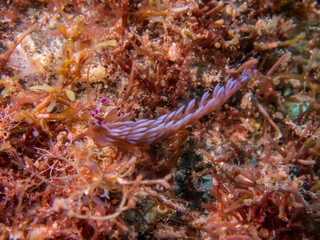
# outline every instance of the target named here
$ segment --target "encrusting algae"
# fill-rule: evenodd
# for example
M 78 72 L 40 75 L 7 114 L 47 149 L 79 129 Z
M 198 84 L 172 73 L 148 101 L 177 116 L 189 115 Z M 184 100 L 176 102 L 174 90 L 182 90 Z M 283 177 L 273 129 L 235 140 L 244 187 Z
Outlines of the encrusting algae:
M 317 1 L 209 1 L 150 1 L 144 0 L 138 1 L 15 0 L 0 2 L 0 239 L 268 239 L 319 239 L 320 150 L 319 47 L 320 6 Z

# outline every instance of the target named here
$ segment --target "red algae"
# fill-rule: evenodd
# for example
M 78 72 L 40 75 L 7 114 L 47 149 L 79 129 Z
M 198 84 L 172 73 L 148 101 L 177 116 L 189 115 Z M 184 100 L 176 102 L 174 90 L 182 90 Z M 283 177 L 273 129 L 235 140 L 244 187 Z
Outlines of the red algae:
M 7 239 L 319 239 L 320 150 L 319 47 L 320 6 L 317 1 L 183 1 L 126 1 L 25 0 L 21 1 L 1 1 L 0 7 L 0 237 Z

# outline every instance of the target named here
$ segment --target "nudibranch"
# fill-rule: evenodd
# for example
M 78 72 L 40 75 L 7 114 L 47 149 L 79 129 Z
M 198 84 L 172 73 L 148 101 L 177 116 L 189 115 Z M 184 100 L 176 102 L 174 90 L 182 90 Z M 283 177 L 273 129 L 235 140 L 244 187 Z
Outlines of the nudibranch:
M 130 118 L 129 114 L 119 115 L 118 110 L 115 106 L 112 106 L 103 120 L 99 120 L 96 116 L 99 112 L 99 110 L 104 103 L 111 100 L 105 99 L 101 100 L 91 115 L 92 125 L 90 131 L 90 137 L 94 140 L 96 144 L 104 146 L 110 144 L 116 145 L 131 144 L 142 146 L 148 145 L 154 142 L 158 141 L 176 133 L 187 125 L 216 110 L 224 103 L 247 82 L 252 71 L 252 69 L 245 69 L 237 79 L 230 78 L 227 82 L 225 86 L 217 85 L 212 93 L 206 91 L 197 105 L 194 98 L 185 109 L 184 105 L 177 110 L 167 114 L 162 115 L 155 119 L 143 119 L 135 121 L 129 120 Z

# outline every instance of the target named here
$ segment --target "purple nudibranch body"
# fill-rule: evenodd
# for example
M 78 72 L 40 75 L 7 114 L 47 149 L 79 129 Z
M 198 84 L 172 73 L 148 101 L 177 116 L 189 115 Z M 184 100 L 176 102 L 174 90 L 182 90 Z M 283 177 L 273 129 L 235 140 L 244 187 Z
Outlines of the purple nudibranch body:
M 198 105 L 194 98 L 185 109 L 184 106 L 175 111 L 161 116 L 156 119 L 143 119 L 136 121 L 129 120 L 129 114 L 125 114 L 121 116 L 118 115 L 118 111 L 114 108 L 107 118 L 102 121 L 95 118 L 96 114 L 98 114 L 100 108 L 104 102 L 108 101 L 108 99 L 102 99 L 91 115 L 92 122 L 91 137 L 98 145 L 105 145 L 112 144 L 117 145 L 126 144 L 133 144 L 143 146 L 147 145 L 165 138 L 176 133 L 187 125 L 216 110 L 232 96 L 235 92 L 239 90 L 248 79 L 252 69 L 243 71 L 243 72 L 238 79 L 230 78 L 225 86 L 217 85 L 214 90 L 213 93 L 205 92 Z

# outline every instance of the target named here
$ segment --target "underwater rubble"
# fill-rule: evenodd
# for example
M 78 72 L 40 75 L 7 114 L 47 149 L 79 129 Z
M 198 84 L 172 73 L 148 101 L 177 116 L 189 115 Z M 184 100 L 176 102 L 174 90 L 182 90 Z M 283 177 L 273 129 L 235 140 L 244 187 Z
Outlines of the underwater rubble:
M 227 1 L 193 0 L 117 0 L 113 1 L 99 0 L 7 0 L 0 3 L 0 239 L 256 239 L 320 239 L 320 231 L 320 4 L 316 1 L 270 0 Z

